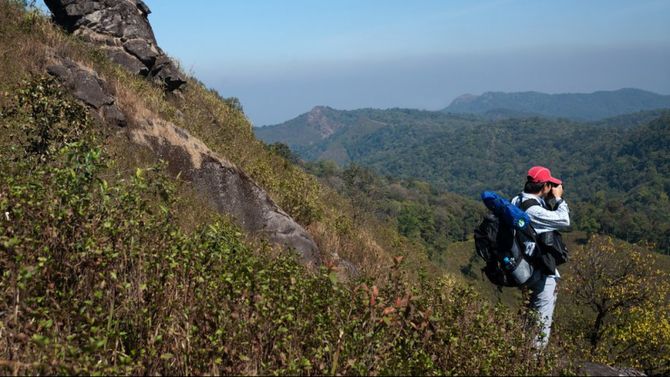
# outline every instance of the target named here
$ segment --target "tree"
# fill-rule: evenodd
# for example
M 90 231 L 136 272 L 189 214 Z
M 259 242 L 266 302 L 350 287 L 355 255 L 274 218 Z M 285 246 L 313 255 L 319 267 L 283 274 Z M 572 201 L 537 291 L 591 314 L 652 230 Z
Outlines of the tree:
M 299 156 L 292 151 L 289 146 L 283 143 L 279 142 L 275 142 L 275 143 L 268 145 L 268 149 L 273 152 L 282 157 L 288 161 L 294 164 L 299 164 L 300 160 Z
M 581 328 L 590 345 L 590 351 L 595 360 L 612 363 L 623 362 L 651 373 L 669 373 L 670 366 L 670 286 L 668 273 L 655 269 L 655 256 L 642 247 L 621 242 L 616 243 L 610 238 L 592 237 L 588 244 L 576 250 L 571 261 L 573 272 L 568 278 L 568 286 L 577 304 L 586 306 L 592 312 L 585 318 L 591 320 L 589 326 Z

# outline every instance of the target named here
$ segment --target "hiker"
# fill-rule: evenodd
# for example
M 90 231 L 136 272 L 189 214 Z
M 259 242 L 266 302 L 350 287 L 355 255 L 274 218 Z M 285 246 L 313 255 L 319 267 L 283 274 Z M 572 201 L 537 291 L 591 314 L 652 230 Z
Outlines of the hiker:
M 567 228 L 570 224 L 568 204 L 563 200 L 563 185 L 560 179 L 552 177 L 549 169 L 541 166 L 533 166 L 528 172 L 523 192 L 511 200 L 511 204 L 524 209 L 530 219 L 532 227 L 539 236 L 543 233 Z M 543 266 L 545 272 L 540 279 L 527 286 L 531 293 L 529 307 L 538 314 L 542 332 L 535 343 L 539 349 L 545 348 L 548 343 L 552 322 L 553 314 L 557 296 L 556 288 L 560 275 L 553 260 Z M 540 252 L 534 241 L 524 241 L 526 255 L 531 256 Z M 554 205 L 553 211 L 548 206 L 549 200 Z M 524 205 L 523 203 L 532 200 Z

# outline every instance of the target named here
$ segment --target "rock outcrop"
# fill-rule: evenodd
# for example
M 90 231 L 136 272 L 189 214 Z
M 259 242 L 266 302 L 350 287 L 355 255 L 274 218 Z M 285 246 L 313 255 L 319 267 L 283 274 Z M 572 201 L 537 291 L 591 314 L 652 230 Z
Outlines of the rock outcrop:
M 155 80 L 164 86 L 169 91 L 181 88 L 186 82 L 175 64 L 158 46 L 147 17 L 150 12 L 149 8 L 140 0 L 44 0 L 53 14 L 54 20 L 68 31 L 100 46 L 106 51 L 110 59 L 126 68 L 133 73 L 142 75 Z
M 260 235 L 275 243 L 294 249 L 300 256 L 304 264 L 314 266 L 320 264 L 317 246 L 306 230 L 275 204 L 268 194 L 240 169 L 208 148 L 203 142 L 189 134 L 189 132 L 163 119 L 146 109 L 142 109 L 138 114 L 126 115 L 119 109 L 117 99 L 109 89 L 109 85 L 92 70 L 69 59 L 52 57 L 53 61 L 47 68 L 48 72 L 59 79 L 74 96 L 86 104 L 94 115 L 109 125 L 124 127 L 117 130 L 132 142 L 150 148 L 156 157 L 167 162 L 170 172 L 192 183 L 194 188 L 220 212 L 233 217 L 244 230 Z
M 47 67 L 47 72 L 58 79 L 68 88 L 69 88 L 74 96 L 82 101 L 91 108 L 93 114 L 99 119 L 103 119 L 108 123 L 118 126 L 123 127 L 127 126 L 127 120 L 125 115 L 119 108 L 114 97 L 110 93 L 104 82 L 95 72 L 68 59 L 58 59 L 57 63 Z
M 192 182 L 195 189 L 221 213 L 230 215 L 247 231 L 264 236 L 271 241 L 294 249 L 299 253 L 304 263 L 312 266 L 320 264 L 317 247 L 308 233 L 286 213 L 277 206 L 267 193 L 240 169 L 225 159 L 217 155 L 198 139 L 190 135 L 187 131 L 161 119 L 147 112 L 137 118 L 138 126 L 130 129 L 131 140 L 137 144 L 148 146 L 159 158 L 168 162 L 168 167 L 173 174 L 179 174 L 182 179 Z
M 586 376 L 647 376 L 642 372 L 632 368 L 625 368 L 615 367 L 589 362 L 584 362 L 579 369 L 579 374 Z

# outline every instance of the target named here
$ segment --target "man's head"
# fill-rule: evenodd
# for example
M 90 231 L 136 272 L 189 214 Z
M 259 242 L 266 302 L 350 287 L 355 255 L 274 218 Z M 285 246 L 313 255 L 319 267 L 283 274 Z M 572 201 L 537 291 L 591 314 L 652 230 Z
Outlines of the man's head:
M 561 180 L 551 176 L 551 172 L 548 168 L 540 166 L 534 166 L 527 172 L 527 180 L 524 188 L 524 192 L 538 195 L 544 198 L 553 188 L 562 184 Z

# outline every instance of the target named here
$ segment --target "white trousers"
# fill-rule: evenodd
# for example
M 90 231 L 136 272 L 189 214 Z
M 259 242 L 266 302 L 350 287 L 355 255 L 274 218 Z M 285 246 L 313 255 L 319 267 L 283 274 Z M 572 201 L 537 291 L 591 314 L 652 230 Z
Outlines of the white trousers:
M 531 291 L 529 307 L 533 310 L 537 312 L 538 319 L 540 323 L 540 327 L 541 331 L 536 340 L 536 348 L 541 349 L 546 347 L 548 343 L 551 330 L 553 315 L 557 297 L 556 287 L 558 276 L 551 275 L 539 280 L 538 282 L 528 287 Z

